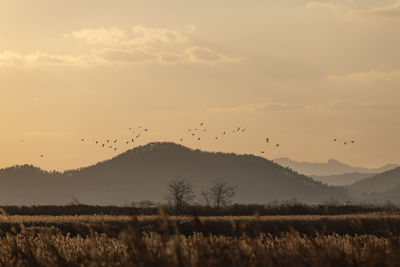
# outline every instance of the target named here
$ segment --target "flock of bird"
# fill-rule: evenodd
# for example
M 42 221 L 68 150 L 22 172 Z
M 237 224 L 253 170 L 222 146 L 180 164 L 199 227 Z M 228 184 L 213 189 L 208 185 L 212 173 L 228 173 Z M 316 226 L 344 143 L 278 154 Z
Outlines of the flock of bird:
M 353 144 L 357 141 L 355 140 L 351 140 L 347 141 L 344 141 L 343 145 Z M 334 137 L 333 142 L 337 142 L 338 141 L 336 137 L 335 139 Z
M 131 128 L 130 126 L 129 130 L 130 136 L 126 141 L 122 141 L 114 138 L 111 138 L 101 141 L 98 139 L 92 139 L 92 142 L 101 147 L 105 149 L 108 149 L 116 151 L 118 150 L 118 145 L 124 143 L 128 145 L 128 144 L 133 143 L 138 139 L 145 133 L 149 131 L 147 128 L 142 128 L 144 127 L 140 126 L 135 129 Z M 81 138 L 81 142 L 85 142 L 85 138 Z
M 91 142 L 101 147 L 101 148 L 110 150 L 117 151 L 120 145 L 124 144 L 128 145 L 135 142 L 137 140 L 145 133 L 149 132 L 149 129 L 140 126 L 136 128 L 129 127 L 129 132 L 130 136 L 124 140 L 120 140 L 113 138 L 109 138 L 104 140 L 96 139 L 92 139 Z M 197 126 L 186 130 L 187 137 L 181 137 L 178 142 L 182 142 L 187 139 L 196 140 L 199 142 L 202 140 L 202 134 L 208 131 L 204 122 L 202 122 Z M 216 141 L 220 140 L 224 137 L 230 134 L 243 134 L 246 132 L 246 128 L 239 126 L 231 130 L 227 130 L 221 131 L 218 135 L 214 135 L 213 138 Z M 280 143 L 272 143 L 271 137 L 265 137 L 264 142 L 265 143 L 273 147 L 278 148 L 281 146 Z M 348 145 L 353 144 L 357 141 L 353 139 L 351 140 L 345 140 L 343 145 Z M 87 139 L 81 137 L 80 141 L 84 143 Z M 339 142 L 338 138 L 334 138 L 331 142 Z M 263 154 L 266 152 L 262 149 L 259 153 Z M 42 158 L 45 156 L 41 153 L 40 158 Z M 22 143 L 25 141 L 21 139 L 20 142 Z
M 190 135 L 188 136 L 194 138 L 198 141 L 201 141 L 201 133 L 203 132 L 207 132 L 207 128 L 206 128 L 204 123 L 202 121 L 199 125 L 199 127 L 191 128 L 187 129 L 187 133 Z M 239 126 L 239 127 L 236 128 L 232 130 L 232 133 L 243 133 L 247 130 L 246 129 Z M 220 135 L 215 135 L 217 136 L 213 137 L 215 140 L 218 140 L 227 134 L 228 131 L 222 131 Z M 179 140 L 179 142 L 182 142 L 184 139 L 182 136 Z

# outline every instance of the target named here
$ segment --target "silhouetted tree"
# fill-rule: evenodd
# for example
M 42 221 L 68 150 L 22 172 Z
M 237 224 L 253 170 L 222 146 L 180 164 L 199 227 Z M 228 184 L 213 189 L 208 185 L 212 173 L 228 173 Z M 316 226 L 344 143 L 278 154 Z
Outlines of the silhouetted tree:
M 229 185 L 228 181 L 215 181 L 208 191 L 208 196 L 207 196 L 214 204 L 217 208 L 224 206 L 231 201 L 236 194 L 237 190 L 237 188 L 233 186 Z
M 185 205 L 186 205 L 192 202 L 194 198 L 193 188 L 192 184 L 187 181 L 184 179 L 174 179 L 168 184 L 169 198 L 170 200 L 173 204 L 177 212 L 180 213 Z

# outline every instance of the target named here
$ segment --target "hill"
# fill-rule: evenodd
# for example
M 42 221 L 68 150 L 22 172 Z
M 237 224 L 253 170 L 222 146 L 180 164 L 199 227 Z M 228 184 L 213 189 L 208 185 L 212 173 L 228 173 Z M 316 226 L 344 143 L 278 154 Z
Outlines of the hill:
M 381 193 L 392 190 L 400 184 L 400 167 L 393 169 L 385 172 L 360 181 L 355 183 L 348 187 L 350 190 L 360 192 L 373 193 L 373 192 L 377 193 Z
M 334 199 L 339 200 L 346 199 L 346 191 L 341 188 L 330 187 L 266 159 L 252 155 L 242 155 L 222 153 L 215 153 L 193 150 L 183 146 L 172 143 L 151 143 L 127 151 L 110 160 L 98 163 L 92 166 L 60 173 L 56 172 L 49 173 L 32 166 L 25 165 L 0 170 L 0 204 L 24 205 L 41 204 L 66 204 L 75 199 L 81 203 L 105 205 L 109 204 L 122 205 L 141 200 L 162 201 L 165 196 L 167 183 L 174 178 L 184 178 L 193 183 L 197 193 L 203 188 L 208 187 L 214 180 L 223 179 L 238 187 L 238 194 L 234 201 L 242 203 L 264 203 L 274 201 L 289 201 L 294 199 L 306 203 L 317 203 Z
M 359 173 L 355 172 L 357 173 L 348 173 L 335 175 L 323 176 L 312 175 L 311 177 L 315 180 L 333 186 L 346 186 L 362 180 L 373 176 L 377 174 L 373 173 Z
M 399 167 L 399 165 L 393 164 L 388 164 L 379 168 L 374 168 L 354 167 L 340 162 L 334 159 L 331 159 L 326 162 L 321 163 L 309 162 L 300 162 L 294 161 L 288 158 L 278 158 L 273 161 L 285 167 L 289 167 L 294 170 L 305 175 L 311 176 L 315 175 L 320 176 L 326 176 L 343 174 L 354 173 L 379 173 L 387 171 L 394 168 Z

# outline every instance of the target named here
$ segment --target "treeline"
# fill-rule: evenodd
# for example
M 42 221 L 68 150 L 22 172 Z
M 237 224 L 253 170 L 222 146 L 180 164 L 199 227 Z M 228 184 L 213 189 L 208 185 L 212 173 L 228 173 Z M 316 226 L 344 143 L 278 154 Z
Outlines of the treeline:
M 336 204 L 326 204 L 310 205 L 298 203 L 281 203 L 279 204 L 270 204 L 266 205 L 256 204 L 235 204 L 224 207 L 219 207 L 200 205 L 186 205 L 179 211 L 179 215 L 194 216 L 252 216 L 257 215 L 261 216 L 274 215 L 331 215 L 354 214 L 400 212 L 400 208 L 396 206 L 392 205 L 362 204 L 358 205 L 354 204 L 346 204 L 342 205 Z M 142 215 L 158 215 L 160 207 L 169 215 L 176 215 L 176 207 L 169 205 L 158 205 L 142 207 L 102 206 L 98 206 L 78 204 L 73 205 L 57 206 L 52 205 L 44 206 L 6 206 L 0 207 L 5 214 L 12 215 L 51 215 L 55 216 L 70 215 L 113 215 L 118 216 L 123 215 L 127 216 Z

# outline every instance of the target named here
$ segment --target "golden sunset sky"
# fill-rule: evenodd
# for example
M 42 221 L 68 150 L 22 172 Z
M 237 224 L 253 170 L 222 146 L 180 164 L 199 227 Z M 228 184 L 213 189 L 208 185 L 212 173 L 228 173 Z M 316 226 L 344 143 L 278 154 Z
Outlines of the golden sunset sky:
M 152 141 L 177 141 L 183 137 L 183 145 L 204 150 L 259 154 L 264 149 L 266 158 L 288 157 L 295 160 L 321 162 L 333 158 L 349 164 L 374 167 L 389 163 L 400 163 L 400 1 L 344 0 L 306 1 L 212 0 L 190 1 L 164 0 L 154 1 L 108 0 L 2 0 L 0 7 L 0 148 L 0 167 L 30 163 L 46 169 L 60 170 L 84 166 L 113 157 L 129 148 Z M 120 144 L 116 152 L 101 148 L 92 141 L 109 139 L 118 139 Z M 133 136 L 128 128 L 146 127 L 150 130 L 132 144 L 122 145 Z M 200 142 L 187 133 L 187 129 L 199 127 L 200 121 L 206 124 L 207 132 L 202 132 Z M 247 130 L 243 133 L 231 134 L 232 130 L 240 126 Z M 352 139 L 358 140 L 350 146 L 344 146 L 343 142 Z M 265 137 L 271 138 L 273 144 L 266 144 Z M 214 140 L 226 130 L 227 136 Z M 280 142 L 279 149 L 272 146 Z

